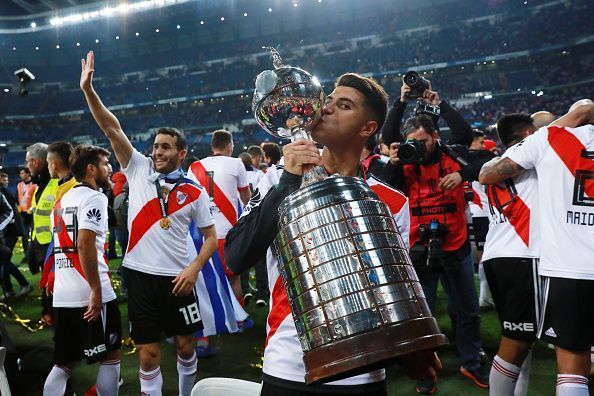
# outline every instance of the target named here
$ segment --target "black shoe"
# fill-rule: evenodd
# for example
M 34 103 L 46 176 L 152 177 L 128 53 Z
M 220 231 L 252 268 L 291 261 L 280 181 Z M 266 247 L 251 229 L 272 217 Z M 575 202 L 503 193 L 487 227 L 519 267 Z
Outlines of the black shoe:
M 489 388 L 489 375 L 481 372 L 479 368 L 473 369 L 465 369 L 462 365 L 460 368 L 460 373 L 474 382 L 478 386 L 482 388 Z
M 415 389 L 417 393 L 430 395 L 434 394 L 437 390 L 436 386 L 436 382 L 432 380 L 426 380 L 422 381 L 418 381 Z

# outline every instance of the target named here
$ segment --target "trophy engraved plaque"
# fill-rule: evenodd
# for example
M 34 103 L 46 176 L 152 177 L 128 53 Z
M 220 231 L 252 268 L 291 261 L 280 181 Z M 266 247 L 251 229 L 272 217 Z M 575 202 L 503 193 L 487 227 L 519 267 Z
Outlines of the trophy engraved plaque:
M 447 343 L 430 311 L 404 242 L 388 207 L 362 179 L 353 177 L 327 176 L 322 168 L 305 169 L 302 187 L 286 198 L 279 207 L 279 231 L 273 246 L 303 352 L 307 383 L 327 382 L 367 372 L 396 362 L 399 356 L 423 350 L 434 349 Z M 252 106 L 257 123 L 274 136 L 294 140 L 307 138 L 321 117 L 324 95 L 320 82 L 303 69 L 283 65 L 278 52 L 272 48 L 275 69 L 258 74 Z

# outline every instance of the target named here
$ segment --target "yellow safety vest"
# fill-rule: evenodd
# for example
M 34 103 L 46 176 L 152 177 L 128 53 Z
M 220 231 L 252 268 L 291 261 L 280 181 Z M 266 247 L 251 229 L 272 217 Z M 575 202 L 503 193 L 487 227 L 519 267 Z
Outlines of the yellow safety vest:
M 32 240 L 36 240 L 40 244 L 49 244 L 51 240 L 51 222 L 50 217 L 54 206 L 57 200 L 58 180 L 57 178 L 52 178 L 43 191 L 38 202 L 35 195 L 34 196 L 32 201 L 33 211 L 33 225 Z M 37 186 L 36 193 L 38 188 Z
M 60 200 L 66 192 L 67 192 L 71 189 L 76 185 L 79 184 L 73 176 L 72 178 L 65 182 L 61 184 L 57 187 L 56 197 L 56 201 Z

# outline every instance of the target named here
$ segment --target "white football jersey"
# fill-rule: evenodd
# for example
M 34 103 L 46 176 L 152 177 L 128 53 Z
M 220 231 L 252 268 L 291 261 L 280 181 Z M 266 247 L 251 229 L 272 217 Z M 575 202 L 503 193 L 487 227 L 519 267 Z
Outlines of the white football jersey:
M 192 221 L 194 226 L 202 228 L 213 225 L 214 221 L 210 211 L 208 196 L 203 187 L 184 177 L 181 170 L 171 173 L 169 178 L 161 178 L 162 174 L 156 172 L 151 159 L 134 150 L 127 168 L 122 169 L 129 183 L 129 198 L 128 221 L 129 238 L 127 251 L 123 263 L 125 267 L 149 274 L 165 276 L 177 276 L 189 263 L 189 259 L 186 240 Z M 155 183 L 158 178 L 161 189 L 166 189 L 167 213 L 171 223 L 169 229 L 163 229 L 160 225 L 162 214 Z
M 468 202 L 468 206 L 472 217 L 485 217 L 489 215 L 488 208 L 488 201 L 485 189 L 485 186 L 481 185 L 478 181 L 473 181 L 469 184 L 473 193 L 473 200 Z
M 266 257 L 270 295 L 270 310 L 266 325 L 267 335 L 264 353 L 263 373 L 277 378 L 304 383 L 305 367 L 303 361 L 303 353 L 291 312 L 286 292 L 279 272 L 277 259 L 269 247 Z M 366 181 L 374 191 L 390 208 L 404 242 L 408 245 L 410 223 L 408 201 L 405 195 L 374 178 L 370 176 Z M 278 183 L 283 170 L 282 166 L 268 170 L 259 184 L 250 202 L 246 207 L 242 216 L 247 215 L 253 207 L 257 206 L 272 187 Z M 327 383 L 329 385 L 355 385 L 377 382 L 385 379 L 385 371 L 381 369 L 367 373 Z
M 539 258 L 539 244 L 540 234 L 538 222 L 538 183 L 536 171 L 531 169 L 499 185 L 486 186 L 488 199 L 487 210 L 489 217 L 489 228 L 484 246 L 483 261 L 494 258 L 511 257 Z
M 102 302 L 105 303 L 115 299 L 116 295 L 111 284 L 109 276 L 109 269 L 104 250 L 105 240 L 108 229 L 107 196 L 85 185 L 77 185 L 70 190 L 55 204 L 51 218 L 54 241 L 54 259 L 55 279 L 53 297 L 53 307 L 59 307 L 80 308 L 88 305 L 91 290 L 83 270 L 78 253 L 77 240 L 79 230 L 89 230 L 96 233 L 95 243 L 97 250 L 98 269 L 102 292 Z
M 538 177 L 539 215 L 541 237 L 539 274 L 550 277 L 594 280 L 594 126 L 587 125 L 579 128 L 566 128 L 554 126 L 544 127 L 507 151 L 507 156 L 525 169 L 535 169 Z
M 188 177 L 206 188 L 210 199 L 211 211 L 214 217 L 215 221 L 218 239 L 224 239 L 229 231 L 236 223 L 238 218 L 239 210 L 243 205 L 240 200 L 239 191 L 249 188 L 247 177 L 247 172 L 243 163 L 240 159 L 226 156 L 210 156 L 193 163 L 188 170 Z

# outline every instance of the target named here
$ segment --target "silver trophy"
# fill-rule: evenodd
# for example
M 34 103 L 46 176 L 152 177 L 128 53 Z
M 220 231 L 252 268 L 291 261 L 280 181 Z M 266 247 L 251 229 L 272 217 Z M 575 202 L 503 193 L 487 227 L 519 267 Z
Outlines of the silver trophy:
M 320 82 L 313 76 L 300 68 L 285 66 L 277 50 L 271 47 L 262 47 L 271 51 L 275 69 L 261 72 L 256 79 L 256 86 L 252 103 L 252 110 L 259 125 L 275 137 L 289 139 L 293 142 L 300 139 L 306 139 L 311 140 L 310 132 L 317 124 L 321 118 L 324 101 L 324 93 Z M 303 186 L 325 179 L 327 175 L 323 167 L 304 166 Z
M 353 177 L 331 176 L 315 173 L 301 188 L 286 198 L 279 207 L 279 232 L 273 245 L 304 355 L 305 383 L 327 382 L 365 372 L 394 363 L 400 356 L 422 350 L 433 349 L 447 343 L 430 311 L 404 242 L 398 230 L 389 208 L 362 179 Z M 294 139 L 307 138 L 319 119 L 323 103 L 322 89 L 317 79 L 301 69 L 282 65 L 278 52 L 273 51 L 275 70 L 262 72 L 257 78 L 253 104 L 254 114 L 259 124 L 274 136 Z

